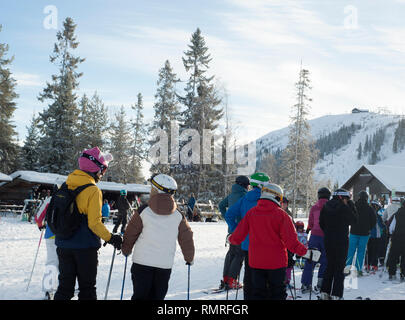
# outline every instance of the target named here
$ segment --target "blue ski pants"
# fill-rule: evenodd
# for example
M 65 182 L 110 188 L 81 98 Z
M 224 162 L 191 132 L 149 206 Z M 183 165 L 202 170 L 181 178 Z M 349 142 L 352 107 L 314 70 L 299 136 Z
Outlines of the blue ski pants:
M 369 237 L 369 235 L 365 236 L 356 235 L 350 234 L 349 239 L 349 246 L 347 258 L 346 262 L 346 266 L 348 266 L 352 265 L 355 253 L 357 252 L 355 264 L 357 271 L 361 271 L 362 269 L 366 250 Z
M 319 261 L 320 265 L 318 272 L 318 279 L 323 279 L 324 274 L 327 266 L 327 261 L 324 242 L 324 237 L 315 235 L 311 235 L 308 244 L 308 248 L 316 248 L 321 252 L 321 256 Z M 308 286 L 312 284 L 313 269 L 315 268 L 316 263 L 308 261 L 308 259 L 306 259 L 305 265 L 301 281 L 302 285 Z

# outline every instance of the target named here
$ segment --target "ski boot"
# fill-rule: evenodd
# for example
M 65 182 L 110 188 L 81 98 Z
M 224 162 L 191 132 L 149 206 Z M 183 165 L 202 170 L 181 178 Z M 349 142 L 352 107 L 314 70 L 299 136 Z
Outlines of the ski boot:
M 391 281 L 395 281 L 396 279 L 396 275 L 389 275 L 389 280 Z
M 372 266 L 370 272 L 370 274 L 376 274 L 378 270 L 378 267 L 376 266 Z
M 334 296 L 330 296 L 330 300 L 344 300 L 343 297 Z
M 231 277 L 229 277 L 227 283 L 227 284 L 230 290 L 231 289 L 241 289 L 242 287 L 242 285 L 235 279 Z
M 318 278 L 317 285 L 315 285 L 315 287 L 313 289 L 315 293 L 319 293 L 321 291 L 322 283 L 323 278 L 322 280 L 322 278 Z
M 310 285 L 306 286 L 308 285 L 302 285 L 301 288 L 301 293 L 303 294 L 307 293 L 311 291 L 311 287 Z
M 323 292 L 321 292 L 319 298 L 319 300 L 331 300 L 331 296 L 327 293 Z
M 225 289 L 226 289 L 227 283 L 229 277 L 228 276 L 224 276 L 223 278 L 224 279 L 220 281 L 220 284 L 219 288 L 220 290 Z

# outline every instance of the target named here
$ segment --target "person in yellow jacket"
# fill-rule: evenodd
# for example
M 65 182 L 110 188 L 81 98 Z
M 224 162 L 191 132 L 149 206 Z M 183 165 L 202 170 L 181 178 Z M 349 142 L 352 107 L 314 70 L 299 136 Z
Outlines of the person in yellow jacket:
M 97 146 L 93 148 L 83 151 L 78 160 L 80 170 L 76 170 L 69 174 L 66 183 L 69 189 L 73 190 L 81 186 L 88 184 L 95 184 L 84 189 L 76 198 L 76 202 L 79 212 L 84 215 L 80 226 L 73 236 L 67 239 L 55 238 L 55 243 L 57 247 L 57 253 L 59 261 L 59 284 L 53 300 L 70 300 L 74 295 L 75 284 L 77 278 L 79 287 L 79 292 L 78 296 L 79 300 L 97 300 L 96 287 L 96 282 L 98 259 L 98 250 L 101 246 L 101 239 L 112 245 L 117 249 L 120 250 L 122 242 L 122 236 L 110 233 L 102 222 L 102 216 L 101 212 L 102 204 L 102 191 L 95 185 L 103 176 L 108 167 L 108 163 L 112 160 L 112 155 L 104 155 Z

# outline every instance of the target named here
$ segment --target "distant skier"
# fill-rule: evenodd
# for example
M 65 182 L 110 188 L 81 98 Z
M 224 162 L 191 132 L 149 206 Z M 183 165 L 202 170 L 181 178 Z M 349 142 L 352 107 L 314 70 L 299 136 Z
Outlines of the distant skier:
M 384 241 L 387 235 L 386 225 L 383 223 L 382 216 L 383 211 L 381 208 L 381 203 L 375 200 L 371 202 L 371 205 L 374 209 L 376 213 L 377 218 L 377 222 L 375 226 L 371 231 L 369 240 L 367 246 L 367 257 L 365 260 L 369 263 L 366 266 L 366 270 L 369 272 L 374 273 L 378 271 L 378 265 L 379 259 L 384 259 L 385 255 L 383 250 L 384 246 Z
M 45 299 L 52 300 L 55 292 L 58 286 L 58 265 L 59 265 L 57 253 L 57 248 L 55 244 L 55 236 L 50 229 L 45 220 L 45 216 L 51 199 L 51 194 L 48 194 L 44 200 L 35 217 L 35 221 L 39 229 L 41 230 L 45 229 L 44 237 L 46 245 L 47 252 L 47 256 L 45 266 L 45 271 L 43 277 L 42 284 L 42 288 L 45 294 Z M 58 190 L 56 184 L 54 190 Z
M 240 245 L 236 246 L 232 244 L 229 244 L 229 249 L 226 255 L 224 263 L 223 274 L 223 280 L 221 281 L 220 288 L 225 288 L 234 289 L 242 287 L 238 281 L 238 280 L 244 257 L 244 254 L 242 250 Z M 250 182 L 248 177 L 244 176 L 238 176 L 235 181 L 231 189 L 231 193 L 221 201 L 218 206 L 222 216 L 225 220 L 226 209 L 230 207 L 246 194 L 248 191 L 249 184 Z M 227 240 L 232 231 L 228 226 L 228 231 Z
M 281 208 L 290 216 L 294 224 L 294 218 L 292 213 L 289 209 L 288 207 L 289 203 L 289 201 L 287 197 L 283 197 L 283 200 L 281 204 Z
M 131 206 L 127 198 L 127 190 L 121 190 L 119 199 L 118 199 L 116 204 L 118 211 L 118 213 L 117 220 L 113 229 L 113 233 L 117 233 L 119 227 L 121 224 L 121 234 L 124 234 L 127 221 L 128 212 L 131 208 Z
M 194 208 L 196 203 L 196 201 L 194 193 L 191 193 L 190 197 L 187 204 L 187 211 L 188 221 L 193 221 L 194 212 Z
M 249 265 L 251 269 L 252 285 L 250 298 L 256 300 L 285 300 L 287 296 L 286 291 L 285 281 L 286 268 L 288 264 L 287 248 L 292 252 L 309 259 L 317 260 L 320 255 L 319 251 L 306 248 L 303 244 L 298 241 L 297 234 L 291 219 L 281 207 L 283 191 L 278 185 L 270 183 L 264 183 L 261 190 L 261 195 L 256 206 L 249 210 L 240 222 L 228 240 L 235 245 L 242 243 L 249 233 Z
M 358 217 L 354 203 L 350 200 L 351 196 L 350 192 L 344 189 L 337 189 L 333 194 L 332 199 L 325 203 L 320 213 L 319 224 L 324 234 L 325 249 L 327 260 L 327 266 L 322 283 L 320 299 L 325 300 L 339 300 L 343 298 L 344 284 L 344 270 L 348 248 L 349 226 L 357 222 Z
M 104 199 L 104 202 L 102 208 L 102 222 L 105 223 L 105 221 L 109 218 L 110 214 L 110 207 L 107 199 Z
M 235 204 L 228 208 L 225 215 L 226 221 L 228 225 L 231 232 L 233 232 L 241 219 L 244 217 L 248 210 L 256 206 L 259 199 L 261 195 L 261 188 L 265 182 L 269 182 L 269 178 L 267 174 L 259 172 L 250 175 L 250 184 L 253 188 L 244 196 L 238 200 Z M 242 242 L 241 247 L 244 253 L 244 273 L 243 282 L 244 300 L 251 300 L 251 270 L 248 262 L 249 260 L 248 250 L 249 248 L 249 236 L 246 236 L 246 239 Z
M 405 273 L 405 200 L 402 198 L 401 206 L 398 210 L 393 216 L 392 222 L 390 226 L 391 240 L 391 247 L 389 251 L 388 260 L 387 262 L 389 278 L 391 280 L 396 280 L 396 275 L 397 265 L 400 260 L 400 278 L 401 282 L 404 281 Z
M 132 300 L 163 300 L 168 290 L 168 286 L 176 252 L 176 239 L 181 248 L 185 262 L 190 265 L 193 263 L 195 251 L 193 237 L 193 233 L 186 219 L 177 209 L 176 203 L 173 196 L 177 189 L 177 182 L 171 177 L 164 174 L 153 175 L 150 181 L 152 186 L 148 206 L 144 208 L 141 214 L 135 211 L 129 222 L 123 238 L 122 252 L 126 257 L 133 251 L 132 257 L 133 263 L 131 269 L 133 285 L 133 291 Z
M 308 221 L 307 232 L 311 232 L 309 241 L 308 246 L 312 248 L 316 248 L 321 251 L 321 256 L 319 260 L 320 266 L 318 271 L 317 284 L 314 289 L 319 292 L 322 284 L 324 274 L 327 266 L 327 262 L 325 249 L 324 238 L 324 233 L 320 227 L 319 222 L 320 212 L 326 202 L 330 200 L 331 192 L 327 187 L 322 187 L 317 191 L 318 197 L 318 201 L 311 207 L 309 216 Z M 307 292 L 312 289 L 312 283 L 313 271 L 315 267 L 315 264 L 309 261 L 306 261 L 304 268 L 303 274 L 301 280 L 301 289 L 303 293 Z
M 356 210 L 358 214 L 358 218 L 357 222 L 351 225 L 349 240 L 349 246 L 347 259 L 346 263 L 345 274 L 350 274 L 350 269 L 352 265 L 355 254 L 356 254 L 356 258 L 355 265 L 357 272 L 357 276 L 363 276 L 362 268 L 370 232 L 374 228 L 376 224 L 377 220 L 376 214 L 373 208 L 368 204 L 368 200 L 369 194 L 365 191 L 361 191 L 359 194 L 359 199 L 355 202 Z
M 303 245 L 307 247 L 308 243 L 308 235 L 305 231 L 305 226 L 303 221 L 297 221 L 296 223 L 295 221 L 295 226 L 297 234 L 298 239 Z M 302 269 L 304 268 L 305 260 L 303 257 L 299 256 L 297 256 L 296 265 Z
M 393 216 L 398 210 L 401 206 L 401 204 L 400 197 L 394 196 L 391 199 L 391 203 L 388 205 L 383 214 L 383 220 L 384 222 L 387 226 L 389 229 L 389 224 L 391 223 Z

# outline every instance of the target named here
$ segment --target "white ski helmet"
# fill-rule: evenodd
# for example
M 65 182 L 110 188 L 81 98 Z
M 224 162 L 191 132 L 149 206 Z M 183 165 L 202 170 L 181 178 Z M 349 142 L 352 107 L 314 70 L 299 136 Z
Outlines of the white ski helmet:
M 278 205 L 281 206 L 281 204 L 283 200 L 283 189 L 278 185 L 273 183 L 265 182 L 262 187 L 261 190 L 261 194 L 260 199 L 268 199 L 274 202 Z
M 169 175 L 163 174 L 157 174 L 152 176 L 150 180 L 152 187 L 153 187 L 160 193 L 168 193 L 174 195 L 177 189 L 177 184 L 175 180 L 171 177 Z

